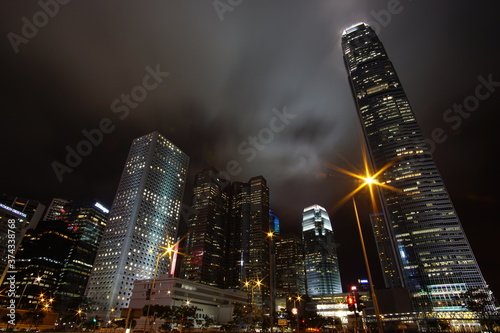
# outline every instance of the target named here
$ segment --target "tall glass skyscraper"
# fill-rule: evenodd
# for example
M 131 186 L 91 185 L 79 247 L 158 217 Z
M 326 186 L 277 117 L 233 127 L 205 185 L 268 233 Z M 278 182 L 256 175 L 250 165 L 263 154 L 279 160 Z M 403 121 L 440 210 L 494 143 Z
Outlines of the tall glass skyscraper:
M 302 295 L 306 294 L 305 270 L 304 265 L 304 248 L 302 239 L 295 235 L 291 234 L 280 237 L 275 246 L 276 258 L 275 262 L 276 272 L 276 294 L 277 298 L 282 298 L 286 299 L 293 295 Z
M 228 229 L 228 266 L 233 270 L 228 273 L 228 287 L 241 287 L 244 282 L 252 282 L 251 286 L 244 289 L 251 295 L 251 303 L 259 307 L 268 305 L 269 287 L 269 240 L 266 235 L 270 231 L 269 204 L 269 189 L 265 178 L 261 176 L 254 176 L 246 183 L 236 182 L 231 185 L 230 222 Z M 255 285 L 256 281 L 261 281 L 264 285 Z
M 385 253 L 381 261 L 392 275 L 384 280 L 393 287 L 401 284 L 409 289 L 415 311 L 463 311 L 461 298 L 468 289 L 488 289 L 438 170 L 433 160 L 401 83 L 383 45 L 371 27 L 362 23 L 345 30 L 342 37 L 342 48 L 355 103 L 362 126 L 373 170 L 379 170 L 390 163 L 389 167 L 379 177 L 379 182 L 394 187 L 397 191 L 381 188 L 382 213 L 371 219 L 377 223 L 374 227 L 378 235 L 380 253 L 392 248 L 392 256 Z M 387 239 L 392 240 L 392 246 L 387 246 Z M 379 224 L 382 218 L 386 226 Z
M 219 176 L 219 172 L 213 168 L 208 168 L 196 174 L 194 183 L 193 194 L 193 203 L 192 207 L 196 212 L 192 215 L 189 221 L 189 230 L 186 242 L 186 253 L 183 261 L 182 274 L 184 278 L 211 285 L 223 288 L 227 278 L 226 245 L 227 238 L 226 231 L 229 217 L 228 212 L 228 205 L 227 182 L 223 182 Z
M 307 293 L 310 296 L 316 296 L 329 294 L 342 293 L 342 288 L 337 254 L 334 239 L 334 235 L 332 225 L 326 209 L 318 205 L 314 205 L 304 209 L 303 213 L 302 228 L 302 234 L 304 245 L 305 262 Z
M 46 293 L 54 298 L 53 309 L 63 315 L 78 307 L 85 290 L 92 268 L 109 212 L 103 205 L 93 200 L 71 201 L 64 200 L 66 204 L 58 208 L 60 215 L 54 216 L 55 220 L 42 221 L 38 223 L 37 227 L 27 231 L 16 255 L 16 284 L 21 292 L 18 299 L 19 305 L 25 309 L 35 308 L 40 293 Z M 60 203 L 63 199 L 57 199 Z
M 65 208 L 70 202 L 68 200 L 60 198 L 53 198 L 50 204 L 47 209 L 43 218 L 43 221 L 52 221 L 61 219 L 63 214 L 64 214 Z
M 175 244 L 189 159 L 187 155 L 157 132 L 154 132 L 138 138 L 133 141 L 109 216 L 107 226 L 100 244 L 93 270 L 85 294 L 96 303 L 95 312 L 107 317 L 120 316 L 120 309 L 128 307 L 134 281 L 138 279 L 153 279 L 156 261 L 160 250 L 159 246 L 167 246 Z M 168 273 L 169 259 L 165 258 L 159 261 L 158 274 Z
M 0 283 L 1 285 L 4 281 L 8 271 L 12 271 L 17 265 L 13 265 L 13 259 L 16 258 L 16 253 L 21 243 L 28 228 L 32 229 L 36 227 L 43 214 L 46 206 L 35 200 L 21 198 L 13 195 L 4 194 L 0 194 Z M 15 238 L 11 238 L 13 234 Z
M 68 202 L 62 210 L 60 215 L 55 218 L 65 222 L 73 233 L 69 236 L 73 238 L 73 243 L 59 275 L 56 291 L 56 302 L 55 307 L 59 313 L 63 313 L 70 308 L 74 308 L 83 295 L 96 257 L 99 244 L 102 238 L 109 212 L 107 208 L 95 200 L 82 200 Z M 57 200 L 62 199 L 53 199 L 53 203 Z
M 269 305 L 269 240 L 266 233 L 279 227 L 276 220 L 270 218 L 269 203 L 269 191 L 264 177 L 260 176 L 253 177 L 247 182 L 237 182 L 231 183 L 220 176 L 219 172 L 213 168 L 208 168 L 196 174 L 193 191 L 193 208 L 195 212 L 190 220 L 188 236 L 186 243 L 186 251 L 181 272 L 181 276 L 187 279 L 224 288 L 236 289 L 241 288 L 249 293 L 249 302 L 260 307 Z

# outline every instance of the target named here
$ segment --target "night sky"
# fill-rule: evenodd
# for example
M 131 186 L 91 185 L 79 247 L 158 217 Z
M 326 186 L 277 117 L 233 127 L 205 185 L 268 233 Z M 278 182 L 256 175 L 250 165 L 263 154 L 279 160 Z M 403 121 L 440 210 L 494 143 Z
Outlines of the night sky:
M 358 173 L 362 168 L 361 155 L 362 136 L 343 61 L 340 43 L 342 30 L 361 21 L 374 25 L 394 64 L 424 134 L 432 148 L 433 154 L 486 280 L 496 294 L 500 293 L 500 270 L 497 245 L 500 228 L 496 204 L 500 203 L 495 174 L 499 139 L 500 72 L 498 39 L 500 2 L 492 1 L 300 1 L 296 0 L 136 1 L 10 1 L 1 3 L 0 26 L 4 36 L 0 45 L 2 82 L 0 104 L 2 112 L 2 192 L 40 200 L 48 205 L 54 196 L 70 199 L 95 198 L 110 208 L 132 139 L 157 130 L 191 157 L 184 204 L 189 205 L 194 174 L 211 165 L 228 173 L 232 181 L 246 181 L 252 176 L 263 175 L 269 183 L 272 209 L 282 220 L 283 233 L 300 231 L 302 208 L 316 203 L 330 209 L 338 246 L 343 282 L 346 286 L 365 273 L 351 203 L 332 208 L 358 184 L 351 178 L 326 166 L 330 164 Z M 68 149 L 88 149 L 81 161 L 73 160 L 72 170 L 56 176 L 54 164 L 64 165 Z M 101 126 L 103 133 L 90 148 L 84 144 L 86 131 L 94 134 Z M 361 210 L 365 234 L 370 237 L 366 209 Z M 374 269 L 377 265 L 374 249 L 370 248 Z M 375 278 L 376 287 L 382 287 L 379 276 Z M 361 192 L 359 202 L 366 202 Z

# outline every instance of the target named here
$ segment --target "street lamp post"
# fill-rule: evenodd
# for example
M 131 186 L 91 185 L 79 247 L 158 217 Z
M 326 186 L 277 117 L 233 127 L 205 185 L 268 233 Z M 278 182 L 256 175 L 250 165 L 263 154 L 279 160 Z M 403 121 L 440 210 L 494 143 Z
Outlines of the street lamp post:
M 300 329 L 299 324 L 299 313 L 298 309 L 296 305 L 296 301 L 299 301 L 299 305 L 302 299 L 300 295 L 292 297 L 289 297 L 289 300 L 293 300 L 294 308 L 293 306 L 292 312 L 296 317 L 296 329 L 297 333 L 299 333 Z
M 257 287 L 260 289 L 263 284 L 262 281 L 264 280 L 262 279 L 258 280 L 246 280 L 243 285 L 243 287 L 245 287 L 248 293 L 248 289 L 250 288 L 251 293 L 251 297 L 248 301 L 249 305 L 251 305 L 250 307 L 251 311 L 254 311 L 254 307 L 258 307 L 257 306 L 254 301 L 254 288 Z M 252 323 L 254 322 L 252 318 Z
M 380 311 L 374 286 L 371 274 L 371 271 L 366 250 L 365 244 L 358 212 L 356 202 L 354 196 L 353 196 L 352 200 L 358 228 L 361 244 L 363 254 L 369 282 L 371 295 L 374 307 L 379 333 L 384 333 L 384 332 L 380 315 Z
M 35 310 L 37 310 L 39 305 L 41 304 L 39 303 L 44 301 L 44 293 L 41 293 L 38 298 L 37 301 L 35 308 Z
M 149 318 L 151 303 L 151 299 L 154 293 L 154 291 L 159 263 L 160 259 L 167 255 L 168 253 L 171 263 L 171 256 L 173 251 L 173 246 L 166 247 L 160 246 L 158 246 L 159 248 L 164 250 L 164 252 L 159 251 L 157 257 L 155 264 L 155 270 L 154 268 L 153 278 L 149 294 L 148 303 L 144 327 L 143 331 L 146 332 L 148 331 L 146 330 Z
M 354 198 L 355 194 L 365 187 L 368 187 L 373 208 L 375 211 L 376 205 L 375 194 L 373 190 L 373 186 L 382 187 L 394 191 L 399 191 L 399 190 L 389 185 L 381 183 L 376 178 L 394 164 L 394 161 L 387 164 L 380 169 L 375 173 L 371 175 L 368 159 L 364 150 L 363 151 L 363 159 L 365 170 L 365 175 L 360 175 L 332 165 L 330 165 L 331 168 L 358 179 L 362 181 L 360 185 L 343 198 L 338 205 L 339 206 L 343 204 L 351 197 L 353 202 L 354 210 L 361 242 L 363 255 L 368 276 L 373 303 L 376 316 L 379 333 L 384 333 L 377 298 L 374 287 L 367 255 L 360 221 L 356 203 Z
M 17 308 L 21 309 L 21 301 L 25 293 L 26 289 L 29 284 L 28 282 L 24 285 L 23 291 L 20 296 L 17 304 Z M 36 279 L 35 277 L 35 282 L 37 282 L 40 290 L 40 285 L 41 277 L 37 277 Z M 33 283 L 30 284 L 33 285 Z
M 299 323 L 298 314 L 298 310 L 294 305 L 294 308 L 292 308 L 292 315 L 293 313 L 296 317 L 296 332 L 299 333 Z
M 270 267 L 269 270 L 269 274 L 270 280 L 269 278 L 270 300 L 270 333 L 273 333 L 274 319 L 274 310 L 275 306 L 274 301 L 274 255 L 274 243 L 273 238 L 274 234 L 271 230 L 267 235 L 269 239 L 269 263 Z
M 80 309 L 78 309 L 77 312 L 77 325 L 79 328 L 82 321 L 81 315 L 83 311 Z
M 260 288 L 262 284 L 262 280 L 248 280 L 244 282 L 244 286 L 247 290 L 248 291 L 249 286 L 251 290 L 251 297 L 250 302 L 253 306 L 254 304 L 254 288 L 257 287 L 258 287 L 260 291 Z

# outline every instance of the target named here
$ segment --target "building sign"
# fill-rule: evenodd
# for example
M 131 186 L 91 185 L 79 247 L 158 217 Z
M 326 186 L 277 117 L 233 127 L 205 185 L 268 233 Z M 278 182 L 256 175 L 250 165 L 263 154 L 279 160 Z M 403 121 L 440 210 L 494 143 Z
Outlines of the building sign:
M 278 319 L 278 325 L 281 326 L 287 326 L 288 324 L 288 323 L 287 319 Z

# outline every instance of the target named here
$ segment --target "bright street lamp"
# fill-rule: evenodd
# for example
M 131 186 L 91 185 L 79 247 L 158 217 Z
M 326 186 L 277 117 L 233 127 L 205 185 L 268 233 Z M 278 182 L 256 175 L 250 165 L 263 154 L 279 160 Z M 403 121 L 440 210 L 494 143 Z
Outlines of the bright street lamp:
M 368 187 L 371 202 L 374 211 L 377 209 L 375 195 L 374 186 L 387 188 L 393 191 L 399 191 L 398 189 L 378 181 L 377 177 L 394 164 L 394 161 L 387 164 L 375 173 L 371 175 L 367 156 L 363 150 L 364 175 L 360 175 L 329 164 L 330 169 L 331 168 L 358 179 L 362 181 L 360 185 L 343 198 L 341 200 L 336 207 L 338 207 L 345 203 L 348 199 L 352 197 L 352 201 L 360 238 L 364 260 L 370 286 L 370 290 L 378 326 L 379 333 L 384 333 L 380 313 L 380 311 L 374 286 L 367 254 L 358 211 L 355 199 L 355 194 L 364 188 Z
M 250 302 L 253 306 L 254 304 L 254 288 L 257 287 L 260 291 L 261 286 L 265 284 L 262 283 L 263 279 L 259 279 L 261 280 L 248 280 L 244 282 L 243 287 L 245 287 L 248 292 L 249 287 L 251 291 L 251 298 Z
M 292 314 L 296 316 L 296 327 L 297 333 L 299 333 L 300 330 L 299 325 L 299 312 L 296 303 L 296 301 L 299 301 L 299 306 L 302 299 L 301 295 L 296 295 L 298 296 L 291 296 L 287 299 L 289 300 L 293 300 L 294 307 L 292 309 Z
M 23 289 L 23 291 L 20 296 L 17 304 L 17 308 L 21 309 L 21 301 L 25 293 L 26 289 L 29 284 L 27 281 Z M 40 290 L 40 282 L 42 278 L 40 277 L 36 277 L 34 281 L 38 284 Z M 30 284 L 33 285 L 33 283 Z
M 155 270 L 154 268 L 153 278 L 149 294 L 148 304 L 144 327 L 143 332 L 147 332 L 146 330 L 149 318 L 151 303 L 151 299 L 155 292 L 154 290 L 156 282 L 157 273 L 160 259 L 166 256 L 167 255 L 169 255 L 170 265 L 172 264 L 172 254 L 178 250 L 174 250 L 180 241 L 178 241 L 178 242 L 172 245 L 167 247 L 160 246 L 156 246 L 164 251 L 163 252 L 159 251 L 157 257 L 155 264 Z

